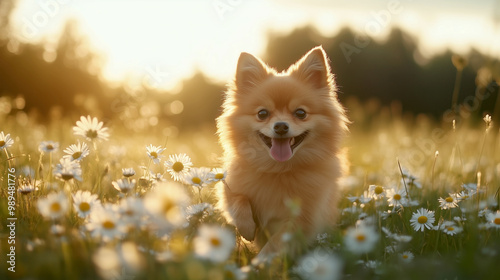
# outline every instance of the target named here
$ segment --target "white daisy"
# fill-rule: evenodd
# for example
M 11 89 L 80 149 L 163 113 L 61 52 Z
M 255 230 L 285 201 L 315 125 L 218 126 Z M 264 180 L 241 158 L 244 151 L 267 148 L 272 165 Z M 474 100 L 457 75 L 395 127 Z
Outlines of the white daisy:
M 444 210 L 458 207 L 459 198 L 457 194 L 454 194 L 450 193 L 448 197 L 444 198 L 439 198 L 438 201 L 440 204 L 440 206 L 439 207 Z
M 399 189 L 395 187 L 388 190 L 387 191 L 387 196 L 388 206 L 395 206 L 393 207 L 402 206 L 407 206 L 408 204 L 408 200 L 406 197 L 406 191 L 403 189 Z
M 122 238 L 126 232 L 126 228 L 122 221 L 115 205 L 106 204 L 102 207 L 96 208 L 90 213 L 88 222 L 86 225 L 87 230 L 91 231 L 92 237 L 100 237 L 104 241 L 109 241 Z
M 66 153 L 67 154 L 63 156 L 63 158 L 67 158 L 73 161 L 80 161 L 84 158 L 90 154 L 90 151 L 87 144 L 85 142 L 81 144 L 78 140 L 78 144 L 72 144 L 62 152 Z
M 209 215 L 213 213 L 214 209 L 214 207 L 210 204 L 205 202 L 197 204 L 188 206 L 186 209 L 187 219 L 189 220 L 198 215 L 203 216 L 205 213 Z
M 75 179 L 79 181 L 82 181 L 82 171 L 79 163 L 68 158 L 61 158 L 60 163 L 56 165 L 56 167 L 53 172 L 54 176 L 65 181 L 72 180 L 70 179 Z
M 214 182 L 216 182 L 224 180 L 227 176 L 227 171 L 221 168 L 213 168 L 209 174 L 209 179 Z
M 114 181 L 112 183 L 113 187 L 120 192 L 125 194 L 131 191 L 134 187 L 136 183 L 136 180 L 122 179 L 118 179 L 120 180 Z
M 231 254 L 236 244 L 235 234 L 225 228 L 215 225 L 208 225 L 204 224 L 199 228 L 197 236 L 193 240 L 194 251 L 197 256 L 203 259 L 206 259 L 214 262 L 221 263 L 227 260 Z
M 14 140 L 10 137 L 10 134 L 6 134 L 6 136 L 3 131 L 1 132 L 0 133 L 0 149 L 6 149 L 10 147 L 14 144 Z
M 153 191 L 149 192 L 144 199 L 144 204 L 146 209 L 157 218 L 157 222 L 163 224 L 157 224 L 155 225 L 160 226 L 163 228 L 167 227 L 166 231 L 180 226 L 186 222 L 186 218 L 185 209 L 188 205 L 190 200 L 184 189 L 180 184 L 173 182 L 161 182 L 156 185 Z
M 18 188 L 18 192 L 21 194 L 26 195 L 38 190 L 38 187 L 35 186 L 36 182 L 32 182 L 26 181 L 27 182 L 23 182 Z
M 85 117 L 81 116 L 80 120 L 76 122 L 76 126 L 72 128 L 75 135 L 85 137 L 88 141 L 101 140 L 107 141 L 109 137 L 108 128 L 103 127 L 103 122 L 99 122 L 96 117 L 92 118 L 89 116 Z
M 386 194 L 385 188 L 381 186 L 375 185 L 370 185 L 368 190 L 370 196 L 377 200 L 380 199 L 384 198 Z
M 235 264 L 229 264 L 224 267 L 224 279 L 237 280 L 245 280 L 247 277 L 247 273 L 243 272 L 242 269 L 238 268 Z
M 169 158 L 164 164 L 171 176 L 175 181 L 182 181 L 184 177 L 188 174 L 189 170 L 193 165 L 191 161 L 190 157 L 183 153 L 181 154 L 169 155 Z
M 330 253 L 323 250 L 315 250 L 303 256 L 298 262 L 297 266 L 293 268 L 293 272 L 297 273 L 302 279 L 323 280 L 333 280 L 340 279 L 342 271 L 343 264 L 340 258 Z
M 57 151 L 59 147 L 59 143 L 58 142 L 50 141 L 44 141 L 40 143 L 38 150 L 42 153 L 49 153 Z
M 451 236 L 455 235 L 462 232 L 463 230 L 464 229 L 458 226 L 453 222 L 449 222 L 445 224 L 442 225 L 444 225 L 442 231 Z
M 470 191 L 478 192 L 477 191 L 477 184 L 473 183 L 469 183 L 467 184 L 462 184 L 462 186 L 465 190 Z
M 410 220 L 411 225 L 413 226 L 416 231 L 424 231 L 425 228 L 430 229 L 432 228 L 432 224 L 434 223 L 435 219 L 434 215 L 434 211 L 430 211 L 426 209 L 422 208 L 418 209 L 416 213 L 413 213 L 412 217 Z
M 65 232 L 65 228 L 63 226 L 55 224 L 53 224 L 50 228 L 50 230 L 51 234 L 57 237 L 61 237 L 64 233 Z
M 497 210 L 495 213 L 491 212 L 487 214 L 486 215 L 487 220 L 488 224 L 488 227 L 493 228 L 500 229 L 500 210 Z
M 121 200 L 118 206 L 118 211 L 121 216 L 124 223 L 130 228 L 136 228 L 142 226 L 145 219 L 146 211 L 142 199 L 134 197 L 128 197 Z
M 68 202 L 66 196 L 61 191 L 57 193 L 52 193 L 48 194 L 46 198 L 40 199 L 38 200 L 37 204 L 39 211 L 45 218 L 52 219 L 57 219 L 63 217 L 67 213 L 68 209 Z
M 135 175 L 136 173 L 134 169 L 132 168 L 123 168 L 122 171 L 123 176 L 129 178 L 127 177 L 131 177 Z
M 403 262 L 407 263 L 411 262 L 414 258 L 414 254 L 412 252 L 408 251 L 405 251 L 400 254 L 399 253 L 400 258 Z
M 356 254 L 361 254 L 370 252 L 375 246 L 379 239 L 379 236 L 374 227 L 366 225 L 365 223 L 359 223 L 359 225 L 355 227 L 352 227 L 347 230 L 346 235 L 344 239 L 345 244 L 348 250 Z
M 72 195 L 73 199 L 73 206 L 77 214 L 80 218 L 87 218 L 94 209 L 95 208 L 97 208 L 102 207 L 101 203 L 96 194 L 92 194 L 88 191 L 83 191 L 79 190 L 74 194 Z
M 209 175 L 210 169 L 205 167 L 200 167 L 202 168 L 191 168 L 188 174 L 186 175 L 185 180 L 186 183 L 195 186 L 199 188 L 201 188 L 206 185 L 209 181 Z
M 161 158 L 165 156 L 161 155 L 161 153 L 167 148 L 161 148 L 161 146 L 153 146 L 151 143 L 150 145 L 146 147 L 147 153 L 149 158 L 150 157 L 156 165 L 157 164 L 161 161 Z

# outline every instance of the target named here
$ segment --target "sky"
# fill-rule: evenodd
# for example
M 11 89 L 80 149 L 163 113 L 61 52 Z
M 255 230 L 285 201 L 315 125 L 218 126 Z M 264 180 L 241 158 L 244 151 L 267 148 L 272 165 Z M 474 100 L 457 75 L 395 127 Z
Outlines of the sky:
M 11 20 L 17 40 L 22 42 L 43 43 L 49 49 L 54 47 L 66 20 L 73 19 L 77 21 L 81 34 L 87 38 L 90 49 L 104 57 L 103 77 L 110 81 L 138 84 L 146 82 L 151 86 L 177 91 L 180 81 L 192 75 L 198 69 L 217 82 L 224 82 L 233 77 L 238 56 L 243 51 L 252 53 L 258 56 L 264 54 L 268 32 L 285 34 L 296 28 L 310 24 L 316 27 L 323 35 L 332 36 L 346 25 L 361 34 L 382 38 L 396 25 L 418 37 L 420 52 L 428 56 L 450 49 L 458 53 L 465 53 L 474 48 L 500 59 L 500 0 L 297 0 L 165 0 L 161 1 L 113 0 L 20 0 Z

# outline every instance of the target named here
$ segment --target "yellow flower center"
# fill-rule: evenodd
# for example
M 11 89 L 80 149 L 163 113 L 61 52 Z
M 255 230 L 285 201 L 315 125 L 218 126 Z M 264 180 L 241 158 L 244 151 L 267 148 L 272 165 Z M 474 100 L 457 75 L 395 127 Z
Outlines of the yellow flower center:
M 82 153 L 78 151 L 72 154 L 72 158 L 75 160 L 79 158 L 82 154 Z
M 408 259 L 408 255 L 405 254 L 403 255 L 402 256 L 403 259 Z
M 455 200 L 451 197 L 448 197 L 444 200 L 448 203 L 450 203 L 454 201 Z
M 111 221 L 107 220 L 102 223 L 102 227 L 108 230 L 114 229 L 115 227 L 115 223 L 114 223 Z
M 88 212 L 90 209 L 90 204 L 86 202 L 81 202 L 79 206 L 79 210 L 83 212 Z
M 218 173 L 216 174 L 215 175 L 215 179 L 220 180 L 224 178 L 224 174 L 222 173 Z
M 93 139 L 93 138 L 97 138 L 98 134 L 96 130 L 94 130 L 90 129 L 86 131 L 86 137 Z
M 451 226 L 447 228 L 447 231 L 454 231 L 454 227 L 451 227 Z
M 153 158 L 157 158 L 158 156 L 157 152 L 152 151 L 151 153 L 150 151 L 150 156 Z
M 51 212 L 60 212 L 62 208 L 60 204 L 61 203 L 55 202 L 51 204 L 50 207 Z
M 366 238 L 366 236 L 362 234 L 360 234 L 356 236 L 356 240 L 359 242 L 364 242 Z
M 199 185 L 201 183 L 201 179 L 198 177 L 193 177 L 192 180 L 193 184 L 198 184 Z
M 46 146 L 47 151 L 48 150 L 53 150 L 54 149 L 53 145 L 49 144 Z
M 393 197 L 394 200 L 398 200 L 398 201 L 402 199 L 400 198 L 402 198 L 400 194 L 395 194 Z
M 5 141 L 1 140 L 0 141 L 0 147 L 4 146 L 6 143 Z
M 424 224 L 428 221 L 428 218 L 425 216 L 420 216 L 417 221 L 419 222 L 417 223 Z
M 210 238 L 210 244 L 215 247 L 219 247 L 221 244 L 221 243 L 220 239 L 216 238 L 217 237 L 214 237 Z
M 376 186 L 374 190 L 374 192 L 375 194 L 380 195 L 382 193 L 383 193 L 384 190 L 383 189 L 381 186 Z
M 500 225 L 500 218 L 495 218 L 493 222 L 494 224 L 499 225 Z
M 183 170 L 184 169 L 184 165 L 180 162 L 176 162 L 172 165 L 172 169 L 176 172 L 179 172 Z
M 175 205 L 171 200 L 167 199 L 164 202 L 163 208 L 163 212 L 166 214 L 173 209 Z

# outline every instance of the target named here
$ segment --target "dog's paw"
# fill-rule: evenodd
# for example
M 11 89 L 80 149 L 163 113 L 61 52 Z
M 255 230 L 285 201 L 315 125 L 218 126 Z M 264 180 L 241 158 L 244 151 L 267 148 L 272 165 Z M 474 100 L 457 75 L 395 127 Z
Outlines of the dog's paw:
M 237 221 L 236 226 L 239 232 L 245 239 L 249 241 L 253 241 L 254 237 L 255 237 L 256 225 L 253 219 L 245 219 L 238 222 Z

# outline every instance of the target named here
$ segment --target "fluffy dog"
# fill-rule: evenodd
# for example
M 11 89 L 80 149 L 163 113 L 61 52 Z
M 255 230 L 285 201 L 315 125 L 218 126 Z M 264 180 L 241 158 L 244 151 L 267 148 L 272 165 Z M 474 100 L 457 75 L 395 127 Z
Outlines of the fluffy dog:
M 235 78 L 226 92 L 222 115 L 217 120 L 219 138 L 224 150 L 225 166 L 228 174 L 220 195 L 220 203 L 230 222 L 234 224 L 244 238 L 255 243 L 261 250 L 261 255 L 278 253 L 283 246 L 283 234 L 300 232 L 310 239 L 322 230 L 335 225 L 337 216 L 338 180 L 342 174 L 344 165 L 341 154 L 340 144 L 347 130 L 344 110 L 338 100 L 334 81 L 326 55 L 322 47 L 315 47 L 297 62 L 281 73 L 268 66 L 259 59 L 247 53 L 241 53 L 238 61 Z

